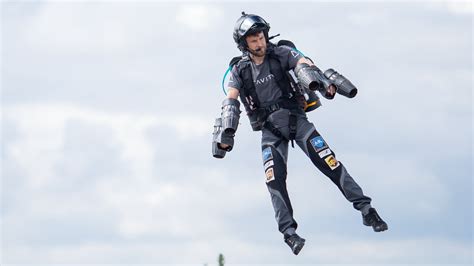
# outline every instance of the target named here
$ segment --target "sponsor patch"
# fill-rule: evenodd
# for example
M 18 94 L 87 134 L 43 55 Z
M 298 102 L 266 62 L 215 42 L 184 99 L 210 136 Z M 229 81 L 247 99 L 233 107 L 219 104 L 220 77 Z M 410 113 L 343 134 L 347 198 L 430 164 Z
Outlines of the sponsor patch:
M 328 147 L 325 142 L 321 136 L 317 136 L 310 140 L 311 145 L 312 145 L 316 152 L 318 152 Z
M 265 148 L 262 152 L 263 160 L 265 162 L 271 159 L 273 159 L 272 150 L 271 152 L 271 147 L 269 147 Z
M 265 170 L 270 167 L 274 165 L 273 160 L 271 160 L 269 161 L 264 164 L 264 168 Z
M 331 154 L 331 150 L 329 148 L 327 149 L 326 149 L 318 153 L 320 157 L 321 158 L 322 158 L 330 154 Z
M 268 183 L 274 180 L 275 180 L 273 169 L 274 168 L 269 168 L 268 171 L 267 169 L 265 173 L 266 177 L 266 183 Z
M 291 50 L 291 53 L 294 58 L 296 58 L 300 55 L 297 51 Z
M 325 161 L 327 164 L 331 169 L 332 170 L 336 169 L 340 164 L 337 160 L 333 155 L 331 155 L 326 158 L 325 157 Z

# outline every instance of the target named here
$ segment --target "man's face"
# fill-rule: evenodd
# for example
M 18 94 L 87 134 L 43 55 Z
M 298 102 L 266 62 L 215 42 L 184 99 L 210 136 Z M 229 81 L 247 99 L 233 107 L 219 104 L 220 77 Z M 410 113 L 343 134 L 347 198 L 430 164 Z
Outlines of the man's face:
M 252 35 L 247 36 L 246 39 L 247 44 L 249 52 L 255 56 L 259 57 L 263 57 L 265 55 L 267 46 L 265 36 L 263 32 L 259 32 L 259 33 Z

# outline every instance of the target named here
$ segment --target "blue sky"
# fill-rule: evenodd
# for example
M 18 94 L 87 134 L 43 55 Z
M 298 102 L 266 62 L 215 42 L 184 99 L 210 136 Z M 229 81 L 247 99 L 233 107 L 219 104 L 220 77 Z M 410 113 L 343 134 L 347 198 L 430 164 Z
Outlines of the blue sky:
M 214 264 L 219 253 L 224 253 L 228 264 L 375 264 L 472 264 L 472 189 L 472 2 L 433 2 L 235 2 L 213 3 L 140 1 L 98 1 L 12 2 L 1 3 L 2 40 L 1 67 L 1 263 L 62 264 Z M 234 150 L 223 160 L 212 159 L 210 142 L 214 118 L 218 116 L 223 96 L 220 83 L 230 58 L 239 54 L 231 36 L 234 23 L 242 10 L 261 15 L 271 24 L 271 33 L 290 39 L 322 69 L 335 68 L 359 87 L 359 94 L 353 100 L 338 96 L 307 116 L 311 120 L 388 223 L 389 231 L 377 234 L 362 224 L 360 214 L 353 210 L 330 180 L 317 171 L 299 149 L 289 149 L 288 186 L 300 232 L 308 244 L 296 258 L 283 242 L 274 220 L 260 155 L 260 133 L 252 132 L 246 117 L 242 117 Z

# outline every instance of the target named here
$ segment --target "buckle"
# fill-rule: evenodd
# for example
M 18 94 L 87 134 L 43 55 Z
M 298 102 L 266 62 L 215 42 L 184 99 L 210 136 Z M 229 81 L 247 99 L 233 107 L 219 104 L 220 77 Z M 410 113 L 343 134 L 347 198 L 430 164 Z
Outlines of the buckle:
M 275 104 L 270 105 L 266 108 L 267 110 L 267 111 L 271 113 L 276 111 L 280 109 L 280 105 L 277 103 Z

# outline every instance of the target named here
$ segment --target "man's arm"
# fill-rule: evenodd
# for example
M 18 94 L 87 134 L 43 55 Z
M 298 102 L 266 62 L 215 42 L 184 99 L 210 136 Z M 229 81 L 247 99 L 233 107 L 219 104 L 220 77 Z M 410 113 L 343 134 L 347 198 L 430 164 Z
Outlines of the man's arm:
M 221 117 L 216 119 L 214 127 L 212 150 L 213 150 L 213 156 L 216 158 L 223 158 L 225 155 L 225 153 L 232 150 L 234 143 L 234 137 L 238 126 L 240 115 L 240 103 L 237 99 L 239 95 L 239 90 L 233 87 L 229 87 L 227 97 L 222 104 L 222 108 Z
M 301 66 L 298 67 L 298 65 L 303 64 L 307 64 L 310 66 L 315 66 L 315 64 L 310 60 L 305 57 L 301 57 L 298 61 L 297 63 L 297 67 L 295 69 L 301 67 Z M 336 86 L 333 84 L 331 84 L 327 89 L 327 93 L 330 98 L 334 97 L 334 96 L 336 92 Z
M 239 95 L 239 90 L 235 88 L 231 87 L 229 87 L 227 93 L 227 98 L 232 99 L 237 99 Z M 223 149 L 227 149 L 229 146 L 229 145 L 221 143 L 218 143 L 219 147 Z
M 310 60 L 305 57 L 301 57 L 297 62 L 297 66 L 299 64 L 305 63 L 309 65 L 314 65 L 314 63 Z
M 238 98 L 239 94 L 239 90 L 235 88 L 231 87 L 229 87 L 227 93 L 227 98 L 236 99 Z

